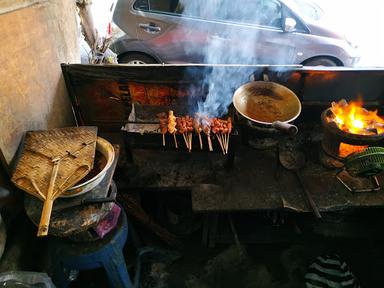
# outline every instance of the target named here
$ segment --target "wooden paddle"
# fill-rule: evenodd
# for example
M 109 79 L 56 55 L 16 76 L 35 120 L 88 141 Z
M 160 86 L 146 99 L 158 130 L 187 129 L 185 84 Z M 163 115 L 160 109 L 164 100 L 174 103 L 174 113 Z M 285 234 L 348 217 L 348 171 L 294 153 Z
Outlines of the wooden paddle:
M 97 127 L 71 127 L 69 128 L 62 128 L 44 131 L 31 131 L 26 134 L 23 151 L 11 180 L 17 187 L 38 198 L 44 202 L 37 235 L 40 236 L 46 236 L 48 232 L 49 223 L 54 200 L 88 174 L 93 167 L 97 135 Z

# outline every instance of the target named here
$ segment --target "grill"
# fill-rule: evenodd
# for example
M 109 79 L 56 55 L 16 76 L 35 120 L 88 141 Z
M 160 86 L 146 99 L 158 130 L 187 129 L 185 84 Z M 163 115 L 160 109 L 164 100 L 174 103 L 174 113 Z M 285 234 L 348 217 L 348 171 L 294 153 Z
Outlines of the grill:
M 353 194 L 336 178 L 346 156 L 340 153 L 340 147 L 346 145 L 362 147 L 382 145 L 383 135 L 357 136 L 344 132 L 325 121 L 331 102 L 363 95 L 367 106 L 380 108 L 384 98 L 384 86 L 381 80 L 384 76 L 384 70 L 356 70 L 344 68 L 325 68 L 311 69 L 294 66 L 181 65 L 107 66 L 85 65 L 62 65 L 63 71 L 78 123 L 82 125 L 97 125 L 102 136 L 125 147 L 127 163 L 136 168 L 129 170 L 129 182 L 126 186 L 128 191 L 191 191 L 192 209 L 197 212 L 279 209 L 300 212 L 311 212 L 311 208 L 294 171 L 284 169 L 279 162 L 279 155 L 283 150 L 286 155 L 296 155 L 297 151 L 305 155 L 305 164 L 300 170 L 300 174 L 321 213 L 354 207 L 384 206 L 384 193 L 380 187 L 376 193 Z M 171 135 L 167 134 L 165 148 L 162 144 L 162 135 L 159 129 L 158 113 L 173 110 L 176 116 L 189 114 L 193 116 L 196 111 L 197 102 L 206 98 L 208 85 L 205 77 L 215 69 L 223 69 L 221 75 L 228 75 L 228 79 L 222 79 L 233 91 L 251 80 L 263 80 L 263 75 L 268 74 L 270 81 L 286 86 L 300 98 L 303 113 L 293 122 L 300 129 L 296 136 L 286 135 L 268 127 L 256 127 L 236 112 L 231 105 L 222 118 L 232 117 L 234 128 L 231 135 L 228 155 L 223 155 L 218 142 L 212 137 L 214 152 L 209 152 L 205 136 L 203 150 L 200 149 L 198 135 L 193 133 L 193 147 L 190 153 L 186 148 L 181 134 L 176 136 L 181 147 L 176 149 Z M 366 188 L 372 183 L 370 179 L 361 176 L 352 178 Z M 382 182 L 382 175 L 377 175 L 377 181 Z M 332 162 L 338 165 L 323 165 Z M 208 187 L 217 187 L 209 191 Z

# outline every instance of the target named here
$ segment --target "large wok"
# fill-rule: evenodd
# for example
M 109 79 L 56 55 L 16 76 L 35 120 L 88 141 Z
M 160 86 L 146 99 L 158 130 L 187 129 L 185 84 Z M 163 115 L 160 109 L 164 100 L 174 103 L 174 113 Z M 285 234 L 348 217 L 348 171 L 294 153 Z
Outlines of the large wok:
M 301 105 L 300 101 L 294 92 L 282 85 L 269 81 L 252 81 L 241 86 L 234 92 L 233 101 L 234 106 L 239 113 L 256 125 L 271 127 L 288 133 L 294 135 L 298 132 L 298 128 L 294 125 L 288 124 L 297 118 L 301 112 Z

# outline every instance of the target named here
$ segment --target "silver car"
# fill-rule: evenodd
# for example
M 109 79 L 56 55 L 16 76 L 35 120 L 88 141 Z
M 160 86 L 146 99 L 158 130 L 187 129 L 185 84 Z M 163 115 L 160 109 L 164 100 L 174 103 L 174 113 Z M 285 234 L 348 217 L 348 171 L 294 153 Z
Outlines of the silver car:
M 223 0 L 119 0 L 116 6 L 113 19 L 116 25 L 127 34 L 116 40 L 112 45 L 112 50 L 117 54 L 120 63 L 138 64 L 151 63 L 193 63 L 226 64 L 230 63 L 239 64 L 300 64 L 312 66 L 320 65 L 327 66 L 354 66 L 359 60 L 358 50 L 345 37 L 326 27 L 323 20 L 323 12 L 320 7 L 308 0 L 239 0 L 235 1 Z

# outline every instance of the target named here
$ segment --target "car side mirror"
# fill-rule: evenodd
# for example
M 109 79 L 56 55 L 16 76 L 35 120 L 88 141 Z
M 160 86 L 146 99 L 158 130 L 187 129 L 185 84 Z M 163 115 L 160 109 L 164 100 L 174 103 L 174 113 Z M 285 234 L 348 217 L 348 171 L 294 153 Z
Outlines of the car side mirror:
M 287 32 L 292 32 L 296 30 L 296 20 L 292 18 L 288 17 L 286 19 L 285 17 L 284 26 L 284 31 Z

